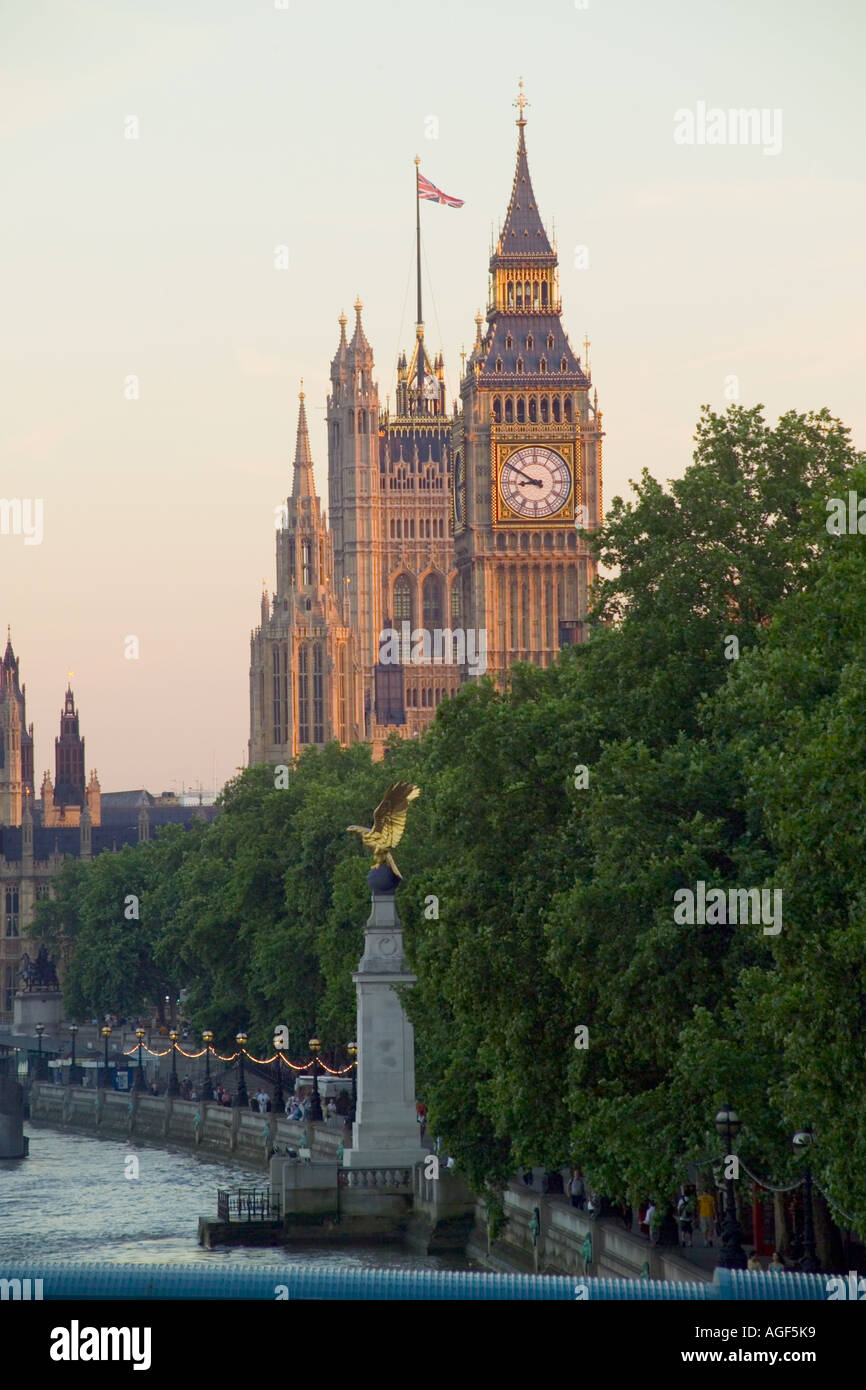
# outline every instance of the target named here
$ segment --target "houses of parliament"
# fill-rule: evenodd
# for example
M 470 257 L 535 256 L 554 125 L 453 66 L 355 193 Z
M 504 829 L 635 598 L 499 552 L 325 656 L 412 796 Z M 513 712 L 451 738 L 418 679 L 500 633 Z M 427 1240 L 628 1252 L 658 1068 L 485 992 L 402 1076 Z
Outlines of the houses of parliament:
M 287 765 L 305 746 L 366 741 L 380 757 L 390 734 L 415 737 L 430 723 L 439 704 L 477 674 L 466 652 L 484 646 L 486 672 L 498 681 L 517 661 L 549 666 L 563 646 L 581 640 L 595 564 L 585 539 L 602 521 L 602 417 L 587 367 L 571 347 L 562 323 L 557 254 L 543 225 L 531 182 L 525 136 L 525 98 L 520 91 L 515 175 L 504 223 L 491 253 L 487 322 L 477 313 L 474 345 L 462 366 L 459 401 L 448 410 L 443 356 L 429 353 L 422 323 L 419 256 L 417 325 L 413 350 L 398 359 L 395 410 L 383 409 L 359 299 L 352 323 L 341 313 L 327 401 L 328 518 L 316 493 L 303 389 L 300 394 L 292 487 L 276 535 L 276 591 L 262 594 L 260 625 L 251 633 L 249 762 Z M 403 635 L 400 645 L 383 640 L 389 632 Z

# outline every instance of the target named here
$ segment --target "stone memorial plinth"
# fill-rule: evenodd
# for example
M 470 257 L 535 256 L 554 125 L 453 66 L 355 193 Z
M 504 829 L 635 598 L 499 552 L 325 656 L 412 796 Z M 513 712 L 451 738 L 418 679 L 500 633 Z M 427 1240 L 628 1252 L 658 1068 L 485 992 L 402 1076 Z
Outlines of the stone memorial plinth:
M 357 997 L 357 1037 L 358 1054 L 357 1099 L 352 1148 L 345 1151 L 343 1162 L 345 1168 L 393 1167 L 417 1164 L 423 1157 L 416 1115 L 414 1033 L 402 1005 L 397 989 L 414 984 L 416 979 L 404 966 L 402 927 L 396 909 L 394 894 L 400 880 L 386 863 L 368 873 L 373 908 L 365 929 L 365 951 L 353 976 Z
M 43 1024 L 45 1035 L 49 1037 L 58 1037 L 61 1031 L 62 1001 L 61 993 L 56 989 L 35 989 L 28 991 L 17 991 L 13 998 L 13 1012 L 12 1035 L 35 1037 L 37 1023 Z

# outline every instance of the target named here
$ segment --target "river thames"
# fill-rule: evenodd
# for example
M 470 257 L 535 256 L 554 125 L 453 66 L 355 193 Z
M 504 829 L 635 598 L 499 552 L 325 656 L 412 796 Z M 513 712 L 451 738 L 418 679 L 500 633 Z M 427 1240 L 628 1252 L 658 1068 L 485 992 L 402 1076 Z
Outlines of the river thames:
M 200 1214 L 215 1219 L 217 1187 L 265 1185 L 264 1174 L 176 1150 L 167 1150 L 27 1125 L 31 1154 L 24 1160 L 0 1160 L 0 1264 L 47 1260 L 174 1264 L 188 1262 L 247 1262 L 411 1269 L 468 1269 L 474 1266 L 459 1255 L 422 1256 L 394 1247 L 333 1246 L 277 1247 L 223 1247 L 208 1251 L 197 1245 L 197 1225 Z

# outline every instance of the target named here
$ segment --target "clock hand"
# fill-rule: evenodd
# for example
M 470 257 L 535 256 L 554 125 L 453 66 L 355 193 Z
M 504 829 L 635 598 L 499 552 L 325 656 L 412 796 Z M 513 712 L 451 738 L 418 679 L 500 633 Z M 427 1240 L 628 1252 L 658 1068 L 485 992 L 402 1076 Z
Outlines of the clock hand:
M 532 478 L 512 463 L 508 463 L 506 466 L 512 469 L 516 473 L 534 485 L 541 486 L 543 485 L 541 481 Z
M 539 487 L 543 487 L 543 481 L 527 478 L 526 481 L 518 483 L 518 486 L 534 485 Z

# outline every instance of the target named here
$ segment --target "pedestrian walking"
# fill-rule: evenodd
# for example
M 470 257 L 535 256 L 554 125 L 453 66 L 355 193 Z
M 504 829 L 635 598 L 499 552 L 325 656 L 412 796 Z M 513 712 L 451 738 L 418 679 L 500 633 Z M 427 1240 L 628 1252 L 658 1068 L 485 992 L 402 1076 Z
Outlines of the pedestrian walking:
M 691 1197 L 685 1191 L 680 1194 L 677 1204 L 677 1220 L 679 1228 L 680 1243 L 683 1248 L 691 1248 L 693 1241 L 693 1211 Z
M 705 1187 L 699 1195 L 698 1200 L 698 1215 L 701 1234 L 706 1247 L 712 1247 L 714 1243 L 713 1238 L 715 1231 L 716 1205 L 715 1198 Z

